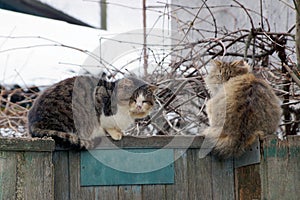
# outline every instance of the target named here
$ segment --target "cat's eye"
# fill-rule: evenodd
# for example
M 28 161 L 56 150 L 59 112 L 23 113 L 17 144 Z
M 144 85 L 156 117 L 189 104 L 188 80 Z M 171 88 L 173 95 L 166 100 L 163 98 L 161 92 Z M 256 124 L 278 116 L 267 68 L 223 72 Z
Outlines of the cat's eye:
M 145 104 L 149 104 L 152 105 L 152 102 L 150 101 L 142 101 L 143 105 L 145 102 Z
M 148 95 L 152 95 L 153 94 L 152 90 L 148 89 L 146 94 Z

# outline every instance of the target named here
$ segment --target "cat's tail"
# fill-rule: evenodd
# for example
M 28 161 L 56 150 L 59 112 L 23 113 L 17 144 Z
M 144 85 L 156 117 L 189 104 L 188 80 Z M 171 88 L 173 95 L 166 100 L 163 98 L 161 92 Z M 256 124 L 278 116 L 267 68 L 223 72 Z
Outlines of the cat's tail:
M 37 137 L 41 138 L 46 137 L 50 137 L 54 140 L 57 147 L 60 147 L 69 149 L 92 149 L 100 143 L 100 138 L 95 139 L 93 140 L 83 139 L 79 137 L 76 134 L 53 130 L 42 129 L 37 127 L 31 126 L 29 130 L 30 133 L 32 137 Z
M 264 133 L 261 131 L 255 131 L 251 134 L 247 135 L 246 137 L 242 137 L 242 135 L 238 133 L 237 134 L 227 133 L 224 132 L 222 127 L 209 127 L 205 129 L 203 133 L 205 137 L 205 139 L 209 144 L 212 149 L 212 153 L 216 155 L 221 159 L 226 159 L 232 157 L 238 157 L 242 155 L 256 140 L 259 136 L 260 139 Z

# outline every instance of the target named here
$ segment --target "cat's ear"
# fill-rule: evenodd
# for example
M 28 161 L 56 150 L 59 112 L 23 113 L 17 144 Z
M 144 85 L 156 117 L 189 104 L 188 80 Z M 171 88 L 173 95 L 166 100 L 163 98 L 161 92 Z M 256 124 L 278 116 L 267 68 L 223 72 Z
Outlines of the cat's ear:
M 233 66 L 237 67 L 238 70 L 240 74 L 244 74 L 252 71 L 251 70 L 251 69 L 247 62 L 246 62 L 243 60 L 237 60 L 239 61 L 234 61 L 230 64 Z
M 153 85 L 149 85 L 149 88 L 152 93 L 154 93 L 158 90 L 158 86 Z
M 124 78 L 120 80 L 118 86 L 120 88 L 124 88 L 122 89 L 133 87 L 134 85 L 133 81 L 127 78 Z
M 222 61 L 218 60 L 212 60 L 210 61 L 212 65 L 216 66 L 220 66 L 224 63 Z
M 239 67 L 243 67 L 247 65 L 249 65 L 243 60 L 236 60 L 238 61 L 234 61 L 230 64 L 233 66 Z

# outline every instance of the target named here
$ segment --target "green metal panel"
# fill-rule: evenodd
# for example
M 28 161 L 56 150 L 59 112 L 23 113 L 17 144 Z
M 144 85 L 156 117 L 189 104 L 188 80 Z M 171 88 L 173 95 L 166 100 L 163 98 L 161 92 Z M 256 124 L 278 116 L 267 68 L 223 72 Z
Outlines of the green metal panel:
M 174 184 L 174 153 L 172 149 L 129 149 L 107 150 L 101 150 L 81 151 L 81 186 L 113 185 L 151 184 Z

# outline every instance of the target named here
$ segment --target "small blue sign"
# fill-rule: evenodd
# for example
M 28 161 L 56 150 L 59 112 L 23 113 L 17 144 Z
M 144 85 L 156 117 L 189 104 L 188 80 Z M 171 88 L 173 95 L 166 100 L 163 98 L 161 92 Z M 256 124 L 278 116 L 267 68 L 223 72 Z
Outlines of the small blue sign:
M 174 184 L 174 151 L 171 149 L 119 149 L 115 150 L 107 149 L 96 149 L 98 150 L 81 151 L 81 186 L 93 186 L 116 185 L 125 185 L 148 184 Z

